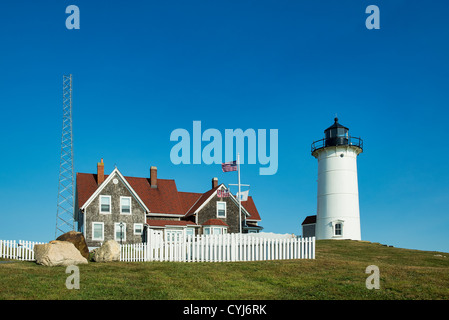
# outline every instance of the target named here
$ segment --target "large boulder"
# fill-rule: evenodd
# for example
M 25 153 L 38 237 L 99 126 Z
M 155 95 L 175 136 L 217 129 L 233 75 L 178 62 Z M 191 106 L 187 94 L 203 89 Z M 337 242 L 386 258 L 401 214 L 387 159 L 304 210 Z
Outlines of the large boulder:
M 97 262 L 102 262 L 119 261 L 120 259 L 120 245 L 114 240 L 106 240 L 101 247 L 94 250 L 92 259 Z
M 34 247 L 34 253 L 37 264 L 48 266 L 65 266 L 82 264 L 86 264 L 88 263 L 87 259 L 83 257 L 79 251 L 71 242 L 54 240 L 46 244 L 36 245 Z
M 56 240 L 63 241 L 67 241 L 73 243 L 75 247 L 79 250 L 81 254 L 84 258 L 89 259 L 89 250 L 83 234 L 80 232 L 72 231 L 68 231 L 70 232 L 65 233 L 57 238 Z

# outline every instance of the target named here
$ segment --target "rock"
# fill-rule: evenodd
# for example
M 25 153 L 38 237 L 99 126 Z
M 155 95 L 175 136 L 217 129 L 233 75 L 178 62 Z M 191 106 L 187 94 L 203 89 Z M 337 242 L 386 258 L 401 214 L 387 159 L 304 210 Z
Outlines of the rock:
M 89 250 L 87 244 L 83 235 L 81 232 L 72 231 L 68 231 L 70 232 L 65 233 L 57 238 L 56 240 L 63 241 L 67 241 L 73 243 L 75 247 L 79 250 L 81 254 L 84 258 L 89 259 Z
M 109 240 L 105 242 L 104 242 L 102 246 L 93 251 L 93 260 L 97 262 L 102 262 L 119 261 L 120 259 L 120 245 L 114 240 Z
M 86 264 L 88 263 L 87 259 L 83 257 L 77 248 L 76 248 L 72 242 L 54 240 L 46 244 L 38 245 L 34 245 L 34 251 L 36 263 L 47 266 L 65 266 L 82 264 Z

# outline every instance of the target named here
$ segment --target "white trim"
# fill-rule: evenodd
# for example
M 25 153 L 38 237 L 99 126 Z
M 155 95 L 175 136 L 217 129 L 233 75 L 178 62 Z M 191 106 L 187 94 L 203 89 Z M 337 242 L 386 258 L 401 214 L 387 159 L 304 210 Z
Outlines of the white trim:
M 92 225 L 92 238 L 91 236 L 92 241 L 104 241 L 104 222 L 93 222 L 91 223 Z M 102 225 L 102 234 L 101 238 L 95 238 L 94 235 L 95 234 L 94 231 L 94 226 L 95 224 L 99 224 Z
M 146 223 L 147 228 L 152 229 L 164 229 L 167 227 L 163 226 L 151 226 L 147 224 Z
M 216 204 L 216 217 L 219 218 L 226 218 L 227 214 L 227 203 L 224 201 L 217 201 Z M 218 204 L 224 203 L 224 216 L 219 216 L 218 212 L 219 214 Z
M 84 204 L 84 205 L 80 208 L 84 210 L 100 193 L 109 182 L 113 179 L 115 173 L 116 173 L 131 193 L 138 201 L 141 206 L 145 209 L 147 213 L 150 212 L 150 211 L 134 190 L 129 184 L 124 177 L 117 168 L 115 168 L 108 177 L 97 189 L 89 198 Z
M 87 232 L 86 217 L 86 213 L 79 208 L 79 209 L 83 214 L 83 235 L 86 240 L 87 238 Z
M 128 196 L 120 196 L 120 214 L 127 215 L 132 215 L 132 197 Z M 122 212 L 122 199 L 123 199 L 125 198 L 129 199 L 129 208 L 130 212 L 128 213 L 126 213 Z
M 112 212 L 112 200 L 110 195 L 99 195 L 99 213 L 102 214 L 111 214 Z M 109 211 L 102 211 L 102 198 L 108 198 L 109 200 Z
M 118 242 L 121 240 L 123 241 L 121 242 L 126 242 L 126 223 L 123 223 L 123 235 L 124 235 L 123 239 L 118 239 L 116 238 L 117 230 L 116 228 L 118 227 L 120 231 L 120 222 L 115 222 L 114 225 L 114 240 Z

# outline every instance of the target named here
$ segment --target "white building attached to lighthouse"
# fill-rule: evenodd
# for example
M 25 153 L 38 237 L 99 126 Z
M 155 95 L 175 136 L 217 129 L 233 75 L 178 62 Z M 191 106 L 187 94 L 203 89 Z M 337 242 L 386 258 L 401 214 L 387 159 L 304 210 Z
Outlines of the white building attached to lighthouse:
M 344 239 L 361 240 L 361 234 L 359 204 L 357 170 L 357 157 L 363 150 L 363 143 L 362 139 L 349 136 L 349 129 L 338 123 L 338 118 L 335 118 L 335 123 L 324 131 L 325 135 L 324 139 L 313 142 L 311 153 L 318 161 L 318 172 L 317 211 L 316 220 L 311 216 L 307 217 L 302 224 L 303 228 L 303 236 L 310 236 L 314 225 L 316 239 Z

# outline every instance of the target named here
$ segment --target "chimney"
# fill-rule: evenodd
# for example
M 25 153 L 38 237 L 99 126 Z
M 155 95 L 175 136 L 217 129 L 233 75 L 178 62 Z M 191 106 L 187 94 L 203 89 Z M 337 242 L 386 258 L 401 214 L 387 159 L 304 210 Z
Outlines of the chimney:
M 104 166 L 103 159 L 102 157 L 101 162 L 97 163 L 97 184 L 100 185 L 104 180 Z
M 218 185 L 218 178 L 214 177 L 212 180 L 212 189 L 217 187 Z
M 151 188 L 157 188 L 157 167 L 153 166 L 151 166 L 150 171 L 150 182 Z

